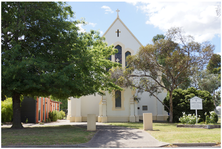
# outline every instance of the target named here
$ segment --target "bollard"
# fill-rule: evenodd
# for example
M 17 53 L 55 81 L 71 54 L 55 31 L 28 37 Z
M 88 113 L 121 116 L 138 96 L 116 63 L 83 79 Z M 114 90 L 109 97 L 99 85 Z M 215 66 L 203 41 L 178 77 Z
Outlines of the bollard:
M 96 115 L 94 114 L 88 114 L 87 117 L 87 131 L 96 131 Z
M 146 130 L 153 130 L 153 126 L 152 113 L 143 113 L 143 129 Z

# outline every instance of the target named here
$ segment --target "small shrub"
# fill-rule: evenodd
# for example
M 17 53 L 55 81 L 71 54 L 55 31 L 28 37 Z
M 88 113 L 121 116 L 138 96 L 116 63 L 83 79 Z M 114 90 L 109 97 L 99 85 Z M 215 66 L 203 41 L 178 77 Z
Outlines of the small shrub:
M 57 121 L 58 117 L 57 111 L 55 111 L 57 110 L 53 111 L 53 117 L 52 121 Z
M 61 118 L 62 120 L 65 116 L 65 112 L 62 110 L 59 112 L 61 116 Z
M 206 121 L 205 122 L 206 124 L 210 123 L 210 120 L 209 115 L 206 115 L 206 120 L 205 118 Z
M 51 111 L 49 111 L 49 119 L 52 119 L 53 116 Z
M 58 119 L 63 119 L 65 116 L 65 112 L 61 110 L 60 112 L 56 110 L 51 112 L 55 115 L 56 115 L 57 119 L 56 118 L 56 122 L 57 120 Z M 53 121 L 52 119 L 53 122 L 55 119 L 53 119 L 53 116 L 52 117 Z
M 212 112 L 211 110 L 210 115 L 210 116 L 206 114 L 208 113 L 205 113 L 206 117 L 206 119 L 205 123 L 207 124 L 212 123 L 216 124 L 218 120 L 218 116 L 213 110 Z
M 185 114 L 185 112 L 183 112 L 183 116 L 179 118 L 179 120 L 182 124 L 186 124 L 188 122 L 187 117 Z
M 1 118 L 2 122 L 11 122 L 13 117 L 13 113 L 12 102 L 12 98 L 7 98 L 6 100 L 2 101 L 1 102 Z
M 28 123 L 28 118 L 26 118 L 26 123 Z
M 214 112 L 216 111 L 211 111 L 210 113 L 210 117 L 211 123 L 215 123 L 214 124 L 218 122 L 218 115 Z
M 56 111 L 57 117 L 58 119 L 62 119 L 62 116 L 60 112 L 58 111 Z
M 53 121 L 57 121 L 57 119 L 63 119 L 65 116 L 65 112 L 61 110 L 60 112 L 56 110 L 55 110 L 51 112 L 50 110 L 49 115 L 49 121 L 48 119 L 49 122 Z
M 183 114 L 183 116 L 179 118 L 179 121 L 184 124 L 195 124 L 196 122 L 196 115 L 192 114 L 194 115 L 188 114 L 187 116 L 184 111 Z M 197 118 L 197 123 L 200 119 L 201 118 Z
M 53 111 L 51 112 L 50 110 L 49 115 L 49 117 L 52 122 L 57 121 L 58 117 L 56 116 L 58 116 L 57 112 L 59 111 Z
M 52 120 L 53 116 L 52 112 L 50 110 L 49 115 L 49 119 Z

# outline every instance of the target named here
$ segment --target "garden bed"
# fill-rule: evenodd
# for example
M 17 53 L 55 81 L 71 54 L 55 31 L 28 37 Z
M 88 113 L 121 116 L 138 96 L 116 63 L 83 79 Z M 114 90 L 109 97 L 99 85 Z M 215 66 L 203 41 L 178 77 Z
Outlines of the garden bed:
M 177 127 L 181 127 L 194 128 L 201 128 L 210 129 L 217 128 L 221 128 L 221 125 L 199 125 L 185 124 L 178 124 Z

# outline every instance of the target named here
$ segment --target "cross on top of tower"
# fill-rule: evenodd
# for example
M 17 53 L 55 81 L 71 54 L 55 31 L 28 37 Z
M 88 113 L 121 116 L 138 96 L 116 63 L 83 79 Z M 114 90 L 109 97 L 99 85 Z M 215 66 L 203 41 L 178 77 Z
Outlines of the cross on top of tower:
M 117 13 L 117 18 L 119 18 L 119 14 L 120 10 L 117 9 L 116 11 Z

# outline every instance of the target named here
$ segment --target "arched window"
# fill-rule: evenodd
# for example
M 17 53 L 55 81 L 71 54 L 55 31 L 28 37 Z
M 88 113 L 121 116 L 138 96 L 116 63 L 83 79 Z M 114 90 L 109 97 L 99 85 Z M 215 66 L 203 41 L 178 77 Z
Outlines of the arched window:
M 118 63 L 122 64 L 122 47 L 119 45 L 118 45 L 114 48 L 118 49 L 118 53 L 115 54 L 115 62 L 119 62 Z
M 127 67 L 127 61 L 126 63 L 127 56 L 131 55 L 131 54 L 128 50 L 125 54 L 125 67 Z
M 115 94 L 115 107 L 120 107 L 121 109 L 121 91 L 116 91 Z

